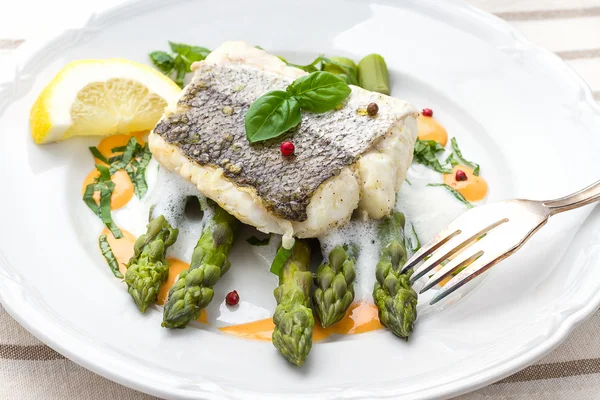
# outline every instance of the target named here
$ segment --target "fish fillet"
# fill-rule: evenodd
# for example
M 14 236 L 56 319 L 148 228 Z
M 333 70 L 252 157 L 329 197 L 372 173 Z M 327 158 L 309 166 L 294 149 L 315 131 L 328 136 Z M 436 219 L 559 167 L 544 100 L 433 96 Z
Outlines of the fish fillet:
M 355 211 L 363 218 L 377 219 L 389 214 L 395 205 L 396 196 L 412 160 L 413 149 L 417 134 L 415 109 L 407 102 L 351 85 L 352 92 L 341 108 L 321 114 L 303 112 L 302 123 L 285 137 L 294 142 L 296 149 L 294 157 L 282 157 L 279 148 L 282 138 L 251 145 L 245 137 L 244 118 L 249 105 L 267 91 L 285 89 L 292 81 L 306 73 L 299 69 L 288 66 L 278 58 L 243 42 L 226 42 L 214 51 L 203 61 L 193 64 L 194 76 L 192 81 L 183 91 L 177 103 L 170 105 L 150 136 L 149 143 L 153 155 L 162 165 L 195 184 L 202 194 L 212 199 L 242 222 L 254 226 L 262 232 L 282 234 L 286 248 L 293 243 L 293 237 L 317 237 L 348 221 Z M 378 103 L 379 113 L 374 118 L 365 113 L 368 103 Z

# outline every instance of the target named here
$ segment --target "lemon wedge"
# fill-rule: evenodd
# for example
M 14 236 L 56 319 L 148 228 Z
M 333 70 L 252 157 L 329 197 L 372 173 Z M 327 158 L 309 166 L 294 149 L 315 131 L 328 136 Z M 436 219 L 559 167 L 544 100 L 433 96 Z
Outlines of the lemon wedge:
M 105 136 L 121 133 L 128 133 L 152 129 L 161 117 L 166 106 L 176 102 L 181 90 L 173 81 L 158 71 L 148 66 L 123 59 L 76 60 L 65 66 L 43 90 L 31 110 L 30 119 L 31 132 L 35 142 L 39 144 L 59 141 L 76 136 Z

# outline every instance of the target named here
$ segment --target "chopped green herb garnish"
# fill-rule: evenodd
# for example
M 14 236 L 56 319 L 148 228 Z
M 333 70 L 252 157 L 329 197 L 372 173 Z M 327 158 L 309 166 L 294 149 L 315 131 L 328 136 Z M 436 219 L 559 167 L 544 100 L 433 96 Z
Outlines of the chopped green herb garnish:
M 108 163 L 111 164 L 113 164 L 122 160 L 123 159 L 123 155 L 121 154 L 119 155 L 113 156 L 108 159 Z
M 282 245 L 279 249 L 271 265 L 270 272 L 278 276 L 286 262 L 292 254 L 292 249 L 285 249 Z
M 148 165 L 152 157 L 152 153 L 151 153 L 148 145 L 146 144 L 143 149 L 143 153 L 139 162 L 135 159 L 132 163 L 134 167 L 136 167 L 135 173 L 134 190 L 138 198 L 142 198 L 147 192 L 148 188 L 145 177 L 145 172 Z
M 405 180 L 408 184 L 412 186 L 412 185 L 411 181 L 407 178 L 405 178 Z
M 118 239 L 123 237 L 122 233 L 118 226 L 114 222 L 112 219 L 110 204 L 111 206 L 111 198 L 114 188 L 114 183 L 111 181 L 99 183 L 98 184 L 100 187 L 100 217 L 103 222 L 108 229 L 112 232 L 114 237 Z
M 89 149 L 93 156 L 99 160 L 107 164 L 109 164 L 109 162 L 103 154 L 94 146 L 90 147 L 89 148 Z
M 452 138 L 451 140 L 451 144 L 454 152 L 458 158 L 460 160 L 466 165 L 472 168 L 473 168 L 473 175 L 478 176 L 479 176 L 480 172 L 480 168 L 479 164 L 474 163 L 465 159 L 462 154 L 460 148 L 459 150 L 458 144 L 456 138 Z
M 103 255 L 111 270 L 114 276 L 122 279 L 123 277 L 122 273 L 120 272 L 118 262 L 111 248 L 109 242 L 108 244 L 107 236 L 103 234 L 99 239 L 99 246 Z
M 105 182 L 110 181 L 111 174 L 109 168 L 105 166 L 99 164 L 95 164 L 96 168 L 99 171 L 100 175 L 97 179 L 97 182 Z
M 93 197 L 95 190 L 96 183 L 91 183 L 86 186 L 83 197 L 83 200 L 87 206 L 91 209 L 94 214 L 99 216 L 100 212 L 99 211 L 99 207 L 94 198 Z
M 459 162 L 456 158 L 454 153 L 452 153 L 446 158 L 445 163 L 451 165 L 449 166 L 454 167 L 459 164 Z
M 137 147 L 138 143 L 135 137 L 131 137 L 123 153 L 122 158 L 111 165 L 110 170 L 111 175 L 117 171 L 126 167 L 131 161 L 133 157 Z
M 111 149 L 111 152 L 116 153 L 121 153 L 126 151 L 127 147 L 127 145 L 123 146 L 121 146 L 115 147 Z
M 439 187 L 443 187 L 447 190 L 456 198 L 464 204 L 465 204 L 467 208 L 472 208 L 474 207 L 470 202 L 466 200 L 462 194 L 461 194 L 456 190 L 450 186 L 446 184 L 435 183 L 431 183 L 426 186 Z
M 138 189 L 137 185 L 135 184 L 136 180 L 136 172 L 133 167 L 132 164 L 128 164 L 125 168 L 125 170 L 134 186 L 134 192 L 136 195 L 136 197 L 141 198 L 141 196 L 139 196 Z
M 246 239 L 246 240 L 250 245 L 257 246 L 265 246 L 269 244 L 270 240 L 270 236 L 266 238 L 262 239 L 260 239 L 255 236 L 252 236 Z
M 406 235 L 407 248 L 409 249 L 412 254 L 416 253 L 421 247 L 421 244 L 413 224 L 411 222 L 411 234 Z
M 438 158 L 438 154 L 444 151 L 445 149 L 441 144 L 433 140 L 421 140 L 417 138 L 414 148 L 414 160 L 419 163 L 433 169 L 438 172 L 445 174 L 452 173 L 451 169 L 447 168 L 441 164 Z

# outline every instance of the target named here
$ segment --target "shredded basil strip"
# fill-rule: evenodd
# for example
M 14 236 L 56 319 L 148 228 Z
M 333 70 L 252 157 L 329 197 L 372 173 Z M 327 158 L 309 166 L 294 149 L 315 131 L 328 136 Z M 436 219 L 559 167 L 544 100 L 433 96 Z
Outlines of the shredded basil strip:
M 410 226 L 411 225 L 412 234 L 406 235 L 406 241 L 408 245 L 409 246 L 407 246 L 412 254 L 416 253 L 421 247 L 421 244 L 413 224 L 411 222 Z M 414 237 L 414 241 L 413 243 L 413 239 Z
M 269 244 L 270 240 L 270 236 L 266 238 L 262 239 L 259 239 L 259 238 L 255 236 L 252 236 L 246 239 L 246 240 L 250 245 L 257 246 L 264 246 Z
M 136 137 L 131 137 L 129 141 L 123 154 L 121 159 L 111 165 L 110 170 L 111 175 L 117 171 L 126 167 L 130 162 L 133 157 L 136 150 L 137 142 Z
M 144 146 L 144 151 L 139 164 L 135 159 L 134 165 L 136 168 L 135 173 L 134 190 L 138 198 L 142 198 L 147 192 L 148 188 L 147 183 L 145 179 L 145 173 L 147 166 L 152 158 L 152 154 L 149 149 L 148 145 Z
M 270 272 L 278 276 L 292 253 L 292 249 L 285 249 L 284 247 L 280 247 L 271 265 Z
M 89 149 L 93 156 L 97 159 L 107 164 L 109 164 L 109 162 L 105 156 L 99 151 L 97 147 L 93 146 L 91 147 L 89 147 Z
M 100 174 L 100 175 L 97 180 L 97 182 L 105 182 L 110 181 L 110 178 L 111 174 L 109 169 L 105 166 L 98 164 L 95 165 Z
M 136 172 L 131 164 L 128 164 L 125 168 L 125 170 L 134 186 L 134 192 L 136 196 L 136 197 L 140 198 L 138 186 L 136 184 Z
M 121 153 L 127 150 L 127 146 L 119 146 L 111 149 L 112 152 L 115 153 Z
M 451 143 L 453 150 L 457 156 L 459 160 L 460 160 L 465 164 L 470 167 L 473 168 L 473 175 L 478 176 L 479 176 L 480 172 L 480 168 L 479 164 L 469 161 L 464 158 L 460 149 L 459 148 L 456 138 L 453 137 L 451 140 Z
M 450 186 L 446 184 L 435 183 L 431 183 L 426 186 L 439 187 L 443 187 L 447 190 L 456 198 L 464 204 L 465 204 L 468 209 L 469 207 L 469 209 L 474 207 L 470 202 L 466 200 L 462 194 L 461 194 L 456 190 Z
M 96 183 L 91 183 L 86 186 L 83 197 L 83 200 L 85 203 L 90 209 L 94 214 L 99 216 L 100 212 L 99 211 L 99 207 L 93 197 L 95 190 Z
M 108 244 L 107 236 L 103 234 L 99 238 L 99 246 L 104 257 L 106 261 L 114 276 L 122 279 L 123 277 L 122 273 L 120 272 L 118 262 L 111 248 L 109 242 Z
M 103 222 L 107 228 L 111 231 L 114 237 L 118 239 L 123 237 L 122 232 L 112 219 L 111 211 L 110 207 L 111 203 L 111 198 L 114 188 L 114 183 L 111 181 L 107 181 L 96 184 L 100 187 L 100 217 Z

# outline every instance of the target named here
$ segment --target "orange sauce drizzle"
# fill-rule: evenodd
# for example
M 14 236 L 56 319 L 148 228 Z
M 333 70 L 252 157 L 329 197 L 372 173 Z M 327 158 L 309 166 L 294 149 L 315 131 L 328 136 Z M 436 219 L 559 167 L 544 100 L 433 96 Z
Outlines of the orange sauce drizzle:
M 440 124 L 432 117 L 423 116 L 420 113 L 417 119 L 418 137 L 421 140 L 432 140 L 436 141 L 442 145 L 442 146 L 446 146 L 448 139 L 448 134 L 445 128 Z
M 458 165 L 453 168 L 452 173 L 443 175 L 444 183 L 452 187 L 464 196 L 467 201 L 480 201 L 486 197 L 488 190 L 488 186 L 485 180 L 480 176 L 473 175 L 473 171 L 471 168 L 464 166 Z M 456 181 L 456 171 L 461 170 L 467 175 L 467 180 L 461 181 Z
M 134 255 L 134 245 L 137 238 L 128 231 L 121 229 L 124 238 L 116 239 L 109 230 L 105 227 L 101 234 L 107 235 L 107 240 L 119 264 L 119 269 L 124 276 L 127 270 L 126 266 L 129 260 Z M 168 278 L 161 285 L 157 299 L 155 303 L 163 306 L 167 299 L 170 288 L 177 280 L 181 272 L 189 269 L 189 264 L 174 258 L 166 258 L 170 265 Z M 206 311 L 207 310 L 203 309 L 200 316 L 197 320 L 203 323 L 208 323 Z
M 378 320 L 378 311 L 375 305 L 364 302 L 356 302 L 351 305 L 342 320 L 332 326 L 327 328 L 322 328 L 317 322 L 313 329 L 313 341 L 321 341 L 334 334 L 359 334 L 384 328 Z M 273 333 L 274 325 L 272 318 L 268 318 L 243 324 L 235 325 L 219 328 L 223 332 L 231 335 L 254 340 L 270 341 Z

